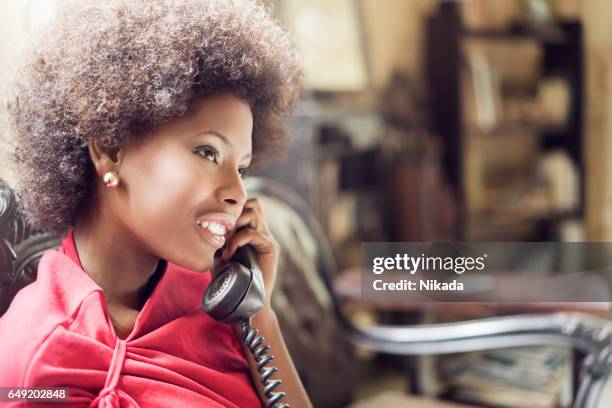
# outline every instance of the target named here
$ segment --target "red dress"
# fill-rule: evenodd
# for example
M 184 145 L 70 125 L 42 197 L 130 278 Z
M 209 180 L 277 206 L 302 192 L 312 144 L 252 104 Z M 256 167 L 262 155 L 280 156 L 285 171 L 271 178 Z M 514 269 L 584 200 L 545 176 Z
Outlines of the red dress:
M 48 250 L 40 260 L 37 280 L 20 291 L 0 321 L 0 387 L 69 386 L 69 399 L 67 403 L 43 404 L 39 406 L 158 407 L 262 407 L 250 377 L 248 365 L 237 338 L 229 325 L 216 322 L 201 310 L 201 297 L 211 279 L 210 274 L 193 272 L 169 263 L 138 316 L 133 329 L 127 338 L 121 339 L 116 336 L 107 311 L 104 291 L 82 270 L 71 229 L 58 250 Z

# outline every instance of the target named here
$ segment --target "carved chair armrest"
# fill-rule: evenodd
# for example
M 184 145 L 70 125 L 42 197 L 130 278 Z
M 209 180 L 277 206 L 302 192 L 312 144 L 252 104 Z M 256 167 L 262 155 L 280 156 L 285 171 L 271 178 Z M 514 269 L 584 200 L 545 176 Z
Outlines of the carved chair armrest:
M 0 178 L 0 317 L 5 313 L 14 297 L 19 290 L 36 280 L 38 260 L 46 250 L 59 246 L 62 237 L 34 230 L 27 223 L 19 210 L 15 194 L 8 184 Z

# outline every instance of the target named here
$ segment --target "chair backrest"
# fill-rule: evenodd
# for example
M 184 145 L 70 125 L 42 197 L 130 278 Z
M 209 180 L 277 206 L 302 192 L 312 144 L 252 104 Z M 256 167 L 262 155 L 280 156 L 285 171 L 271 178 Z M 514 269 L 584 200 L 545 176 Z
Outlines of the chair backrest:
M 61 237 L 35 230 L 30 227 L 18 210 L 17 199 L 13 191 L 7 183 L 0 179 L 0 317 L 5 313 L 14 297 L 19 290 L 36 280 L 38 262 L 45 251 L 51 248 L 57 247 L 60 243 Z

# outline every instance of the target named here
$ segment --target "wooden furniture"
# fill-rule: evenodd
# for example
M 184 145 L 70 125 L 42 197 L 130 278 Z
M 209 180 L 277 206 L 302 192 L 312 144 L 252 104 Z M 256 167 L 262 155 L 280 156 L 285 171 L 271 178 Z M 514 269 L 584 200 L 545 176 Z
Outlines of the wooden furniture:
M 488 241 L 509 240 L 509 232 L 526 225 L 533 225 L 534 233 L 527 240 L 556 240 L 556 230 L 560 223 L 570 219 L 584 219 L 585 185 L 585 165 L 583 154 L 584 81 L 583 76 L 583 37 L 581 24 L 576 21 L 570 21 L 543 28 L 517 24 L 505 30 L 471 29 L 465 26 L 461 16 L 461 2 L 441 1 L 435 14 L 427 19 L 424 49 L 427 88 L 430 95 L 431 121 L 432 133 L 439 135 L 444 145 L 442 161 L 446 177 L 452 186 L 457 203 L 459 216 L 455 231 L 455 240 L 478 240 L 484 235 Z M 485 131 L 487 138 L 500 141 L 509 138 L 523 137 L 534 134 L 541 153 L 555 149 L 567 153 L 578 172 L 579 197 L 577 207 L 561 211 L 544 211 L 533 216 L 517 217 L 516 212 L 491 214 L 469 211 L 470 189 L 468 166 L 473 166 L 474 160 L 468 157 L 470 140 L 475 132 L 466 122 L 465 116 L 467 101 L 466 90 L 462 83 L 461 71 L 467 65 L 464 42 L 474 40 L 497 46 L 530 42 L 538 48 L 541 54 L 538 79 L 559 78 L 569 89 L 569 107 L 563 124 L 552 126 L 545 124 L 531 123 L 527 126 L 512 122 L 496 123 L 494 127 Z M 524 62 L 512 61 L 518 71 Z M 493 109 L 492 102 L 486 106 Z

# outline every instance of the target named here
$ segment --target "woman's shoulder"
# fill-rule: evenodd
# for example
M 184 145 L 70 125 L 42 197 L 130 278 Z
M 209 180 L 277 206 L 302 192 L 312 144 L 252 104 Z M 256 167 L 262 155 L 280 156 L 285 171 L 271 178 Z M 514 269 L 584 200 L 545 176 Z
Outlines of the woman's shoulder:
M 36 280 L 19 291 L 14 298 L 8 310 L 1 320 L 10 319 L 23 320 L 19 316 L 28 316 L 35 320 L 42 318 L 46 320 L 53 316 L 63 317 L 73 315 L 86 297 L 93 292 L 101 290 L 90 277 L 85 273 L 65 254 L 57 250 L 52 249 L 44 253 L 38 264 Z
M 54 250 L 49 250 L 44 254 L 39 263 L 36 281 L 21 289 L 14 298 L 5 314 L 0 317 L 0 365 L 6 369 L 0 370 L 0 384 L 17 386 L 22 383 L 28 366 L 37 351 L 57 327 L 68 327 L 79 314 L 79 310 L 84 301 L 96 289 L 88 286 L 76 288 L 81 283 L 80 278 L 74 278 L 74 268 L 64 254 Z

